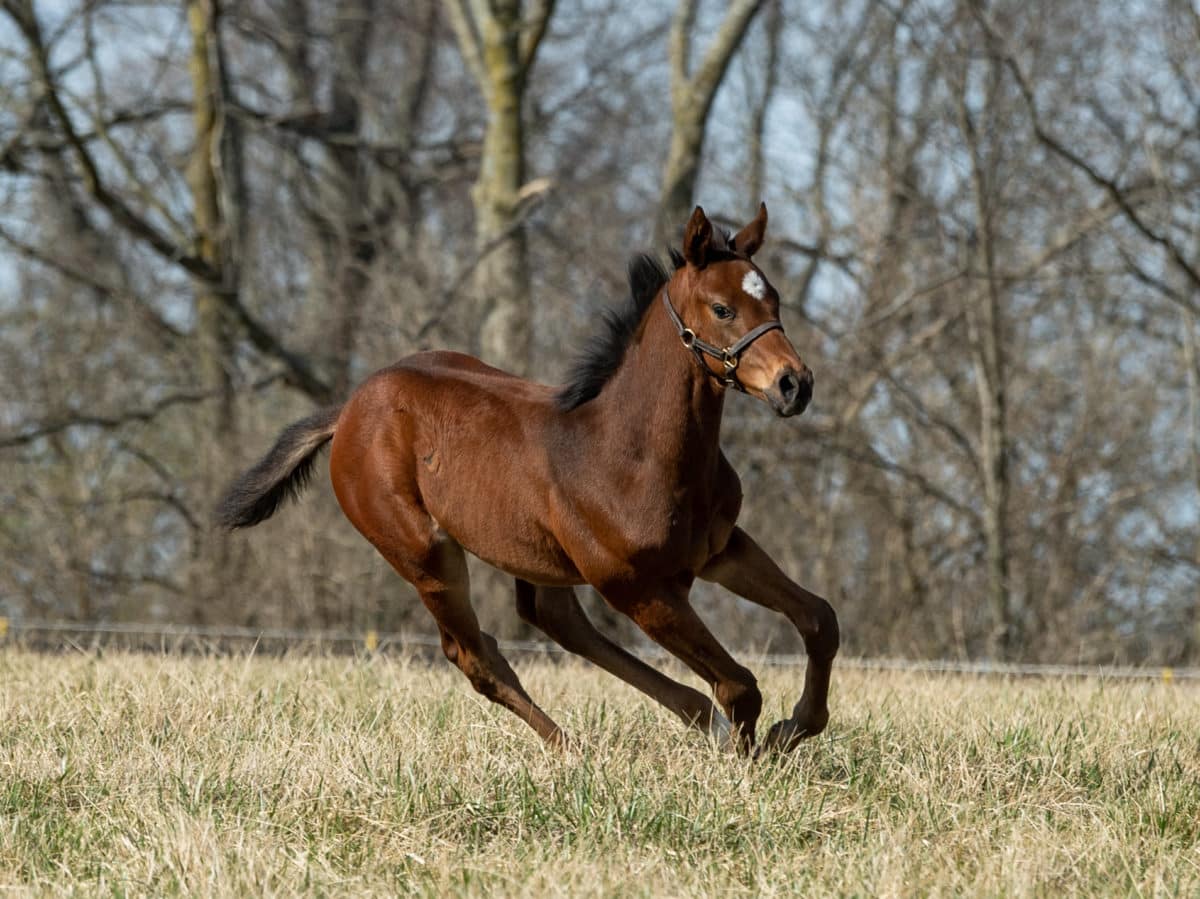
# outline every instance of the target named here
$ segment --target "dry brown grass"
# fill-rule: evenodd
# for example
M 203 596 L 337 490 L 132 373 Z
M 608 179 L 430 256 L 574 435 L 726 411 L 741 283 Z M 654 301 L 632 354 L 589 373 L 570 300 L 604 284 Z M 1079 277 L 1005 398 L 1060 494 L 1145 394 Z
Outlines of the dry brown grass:
M 721 755 L 622 685 L 590 668 L 533 660 L 517 666 L 532 693 L 580 740 L 581 752 L 563 758 L 544 751 L 524 725 L 478 698 L 450 666 L 385 658 L 189 658 L 118 654 L 46 656 L 9 649 L 0 655 L 0 892 L 214 895 L 375 894 L 728 896 L 732 895 L 1200 895 L 1200 690 L 1184 685 L 1041 681 L 1023 682 L 842 671 L 836 677 L 831 730 L 787 759 L 755 764 Z M 774 670 L 762 677 L 772 720 L 796 694 L 797 672 Z

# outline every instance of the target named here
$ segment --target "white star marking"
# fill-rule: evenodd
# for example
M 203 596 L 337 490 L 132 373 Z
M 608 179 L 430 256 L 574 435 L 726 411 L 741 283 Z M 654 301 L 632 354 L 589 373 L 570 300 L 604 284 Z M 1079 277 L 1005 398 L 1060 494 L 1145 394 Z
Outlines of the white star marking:
M 766 286 L 764 280 L 758 272 L 752 270 L 747 272 L 742 281 L 742 288 L 747 294 L 760 301 L 764 299 L 766 292 Z

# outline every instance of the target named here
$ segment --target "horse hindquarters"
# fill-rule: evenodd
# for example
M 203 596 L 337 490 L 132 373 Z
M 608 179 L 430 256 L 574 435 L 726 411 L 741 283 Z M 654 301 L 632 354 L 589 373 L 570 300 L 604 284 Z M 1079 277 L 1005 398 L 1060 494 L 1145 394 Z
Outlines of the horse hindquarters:
M 533 702 L 498 649 L 495 638 L 481 630 L 471 602 L 469 577 L 463 547 L 442 529 L 426 509 L 417 483 L 414 444 L 415 422 L 393 402 L 394 394 L 385 394 L 371 381 L 350 401 L 335 436 L 331 458 L 331 477 L 337 499 L 348 519 L 403 578 L 414 585 L 422 601 L 437 623 L 444 655 L 464 673 L 477 692 L 521 717 L 550 745 L 563 745 L 565 736 L 559 727 Z

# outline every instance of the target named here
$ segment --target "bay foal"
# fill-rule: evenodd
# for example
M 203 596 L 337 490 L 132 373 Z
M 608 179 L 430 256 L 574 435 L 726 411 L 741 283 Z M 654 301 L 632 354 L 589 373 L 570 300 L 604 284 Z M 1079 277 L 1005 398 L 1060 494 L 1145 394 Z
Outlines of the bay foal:
M 788 617 L 801 634 L 809 655 L 803 692 L 790 717 L 773 725 L 762 746 L 785 751 L 825 728 L 831 666 L 839 644 L 837 618 L 828 602 L 794 583 L 737 523 L 742 496 L 738 477 L 718 445 L 724 398 L 731 387 L 769 403 L 781 417 L 801 413 L 812 396 L 813 377 L 779 324 L 779 296 L 751 259 L 763 242 L 767 221 L 765 204 L 753 221 L 731 238 L 715 231 L 699 206 L 691 216 L 671 270 L 645 255 L 630 263 L 631 296 L 626 306 L 597 318 L 596 335 L 563 388 L 524 381 L 460 353 L 416 353 L 367 379 L 343 406 L 319 412 L 288 427 L 268 454 L 230 487 L 219 508 L 219 522 L 230 529 L 261 523 L 307 482 L 318 450 L 332 439 L 330 470 L 335 495 L 350 522 L 417 591 L 438 625 L 443 651 L 481 694 L 517 714 L 551 745 L 565 742 L 564 731 L 529 697 L 491 635 L 482 632 L 471 604 L 465 551 L 515 576 L 517 613 L 563 647 L 588 659 L 661 703 L 687 723 L 747 752 L 754 746 L 762 699 L 753 673 L 732 658 L 693 610 L 687 595 L 697 576 Z M 586 582 L 711 687 L 720 711 L 707 696 L 660 673 L 594 629 L 572 590 Z

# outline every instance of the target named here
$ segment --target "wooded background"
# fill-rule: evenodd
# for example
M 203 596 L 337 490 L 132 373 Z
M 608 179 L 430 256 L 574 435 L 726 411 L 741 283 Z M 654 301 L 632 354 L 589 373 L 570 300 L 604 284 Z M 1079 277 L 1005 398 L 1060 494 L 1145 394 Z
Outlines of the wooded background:
M 622 299 L 626 257 L 674 241 L 694 202 L 732 226 L 767 200 L 772 224 L 759 262 L 780 291 L 788 334 L 816 373 L 815 403 L 801 419 L 777 420 L 766 406 L 735 395 L 727 403 L 725 445 L 747 492 L 742 522 L 798 580 L 834 601 L 849 653 L 1056 661 L 1185 663 L 1200 661 L 1200 13 L 1190 0 L 924 0 L 670 2 L 599 0 L 206 0 L 0 3 L 0 614 L 17 617 L 335 628 L 428 629 L 416 598 L 341 516 L 323 477 L 301 502 L 255 531 L 223 538 L 209 527 L 215 495 L 293 420 L 342 397 L 366 374 L 422 347 L 458 348 L 541 381 L 557 382 L 602 305 Z M 695 599 L 716 631 L 734 645 L 790 652 L 799 644 L 783 621 L 707 587 Z M 521 635 L 508 583 L 476 567 L 476 598 L 485 626 L 502 636 Z M 605 628 L 631 634 L 591 597 Z

